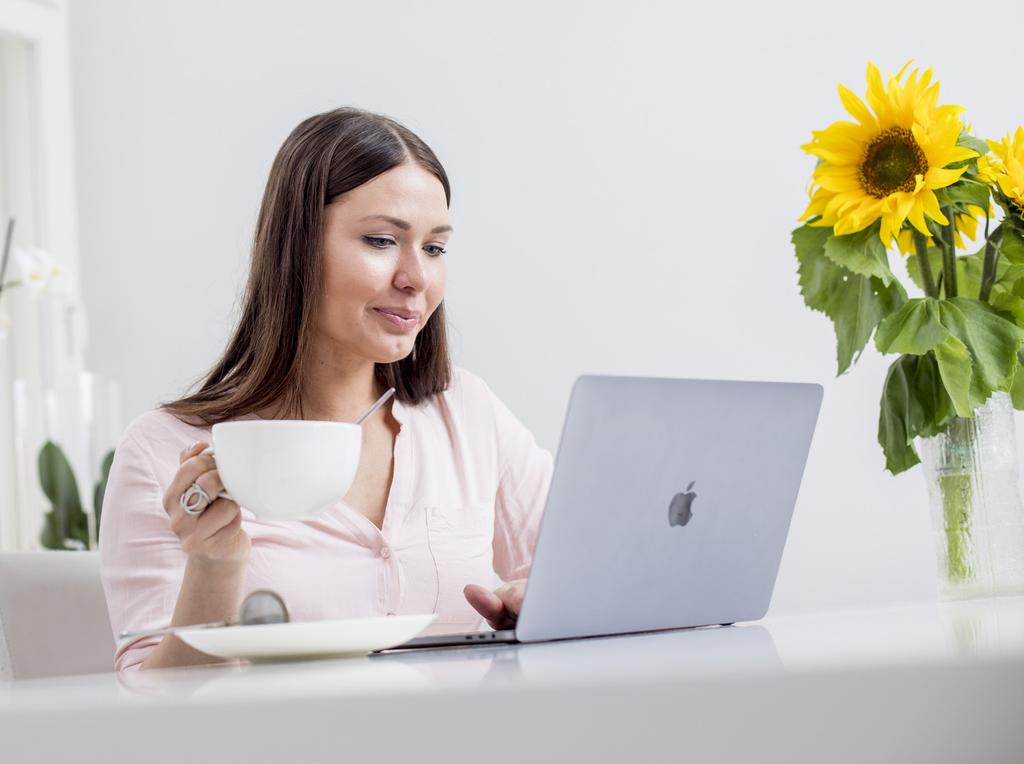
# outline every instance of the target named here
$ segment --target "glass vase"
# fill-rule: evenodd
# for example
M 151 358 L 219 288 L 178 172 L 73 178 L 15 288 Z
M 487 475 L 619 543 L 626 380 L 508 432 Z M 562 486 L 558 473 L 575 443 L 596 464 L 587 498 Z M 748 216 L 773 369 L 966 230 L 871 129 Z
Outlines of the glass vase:
M 976 409 L 973 418 L 955 418 L 944 433 L 917 441 L 928 490 L 938 564 L 939 597 L 948 600 L 1024 593 L 1024 509 L 1018 487 L 1018 469 L 1014 412 L 1010 398 L 1006 393 L 994 393 L 984 405 Z

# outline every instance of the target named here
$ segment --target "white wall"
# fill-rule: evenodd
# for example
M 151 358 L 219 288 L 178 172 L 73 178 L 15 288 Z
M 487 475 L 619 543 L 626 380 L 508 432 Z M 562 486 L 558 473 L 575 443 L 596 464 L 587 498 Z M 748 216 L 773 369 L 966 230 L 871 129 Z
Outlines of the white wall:
M 834 340 L 828 320 L 801 304 L 789 234 L 804 206 L 812 161 L 798 146 L 842 115 L 835 83 L 863 92 L 866 60 L 894 72 L 909 58 L 936 68 L 944 101 L 965 104 L 977 132 L 995 137 L 1020 121 L 1019 68 L 1011 35 L 1024 21 L 1019 3 L 885 3 L 770 5 L 650 3 L 395 3 L 79 0 L 71 7 L 82 265 L 92 332 L 91 366 L 122 381 L 128 417 L 180 391 L 212 362 L 226 339 L 244 272 L 256 211 L 273 154 L 292 127 L 308 115 L 346 104 L 388 113 L 420 133 L 444 161 L 454 186 L 448 304 L 459 363 L 483 375 L 549 448 L 555 449 L 571 382 L 581 372 L 813 381 L 825 383 L 825 399 L 773 604 L 777 612 L 929 597 L 935 581 L 924 481 L 918 472 L 888 477 L 874 436 L 885 361 L 870 350 L 851 374 L 834 380 Z

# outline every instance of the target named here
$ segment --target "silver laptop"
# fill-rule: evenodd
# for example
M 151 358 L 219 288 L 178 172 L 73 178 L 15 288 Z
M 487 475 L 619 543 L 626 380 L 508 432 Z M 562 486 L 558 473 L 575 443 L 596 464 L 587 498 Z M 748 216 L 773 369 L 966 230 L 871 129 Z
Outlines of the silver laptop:
M 418 637 L 397 649 L 511 642 L 531 642 L 727 624 L 760 619 L 768 609 L 821 402 L 823 389 L 817 384 L 701 380 L 582 375 L 573 387 L 522 607 L 515 629 Z

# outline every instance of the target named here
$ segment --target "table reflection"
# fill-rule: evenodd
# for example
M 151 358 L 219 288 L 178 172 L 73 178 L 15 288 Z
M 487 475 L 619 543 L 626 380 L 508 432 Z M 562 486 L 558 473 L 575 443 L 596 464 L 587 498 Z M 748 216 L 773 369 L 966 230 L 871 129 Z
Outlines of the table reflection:
M 710 673 L 781 670 L 782 666 L 770 633 L 758 624 L 526 644 L 474 646 L 385 652 L 357 658 L 261 663 L 243 662 L 185 669 L 119 672 L 116 679 L 121 690 L 138 697 L 156 700 L 255 700 L 262 696 L 276 700 L 292 697 L 363 695 L 427 691 L 437 688 L 500 688 L 526 684 L 611 682 L 674 675 L 704 675 Z

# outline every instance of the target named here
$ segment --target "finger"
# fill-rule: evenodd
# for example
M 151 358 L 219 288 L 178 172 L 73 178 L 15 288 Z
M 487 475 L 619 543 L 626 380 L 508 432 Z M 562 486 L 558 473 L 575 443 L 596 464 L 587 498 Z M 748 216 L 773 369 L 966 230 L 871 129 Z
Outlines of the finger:
M 178 500 L 185 489 L 181 486 L 185 479 L 180 479 L 183 466 L 189 459 L 201 453 L 206 444 L 201 441 L 197 441 L 179 451 L 179 469 L 165 491 L 163 498 L 163 508 L 174 519 L 174 507 L 178 507 Z M 191 484 L 190 480 L 185 487 Z
M 183 463 L 187 459 L 200 453 L 208 444 L 201 441 L 197 441 L 188 446 L 181 451 L 179 455 L 179 464 Z
M 235 516 L 236 517 L 202 544 L 207 553 L 219 557 L 232 557 L 240 553 L 244 554 L 251 546 L 251 540 L 242 528 L 242 517 L 240 513 Z
M 525 580 L 511 581 L 495 590 L 495 594 L 502 602 L 506 611 L 514 617 L 517 617 L 521 610 L 525 586 Z
M 203 473 L 196 478 L 194 482 L 198 484 L 207 494 L 211 499 L 211 503 L 218 498 L 220 493 L 225 489 L 224 485 L 220 478 L 219 471 L 215 468 Z
M 198 518 L 194 534 L 197 540 L 201 542 L 207 540 L 234 521 L 236 517 L 240 519 L 241 515 L 239 505 L 227 499 L 215 499 Z
M 234 534 L 241 528 L 242 522 L 242 516 L 240 511 L 233 515 L 231 520 L 210 536 L 207 540 L 208 543 L 215 543 L 222 540 L 226 537 Z
M 165 494 L 165 503 L 176 504 L 181 496 L 199 476 L 216 468 L 216 464 L 212 456 L 208 455 L 188 457 L 180 466 Z
M 188 512 L 180 506 L 180 502 L 172 502 L 172 518 L 179 510 L 190 517 L 194 517 L 203 514 L 208 507 L 216 500 L 220 498 L 220 494 L 224 489 L 217 470 L 213 469 L 206 472 L 196 478 L 194 484 L 199 486 L 209 498 L 209 502 L 200 502 L 196 499 L 192 499 L 192 503 L 200 504 L 192 512 Z
M 496 594 L 481 586 L 471 584 L 464 587 L 464 595 L 471 606 L 484 617 L 493 629 L 506 628 L 510 619 L 503 602 Z

